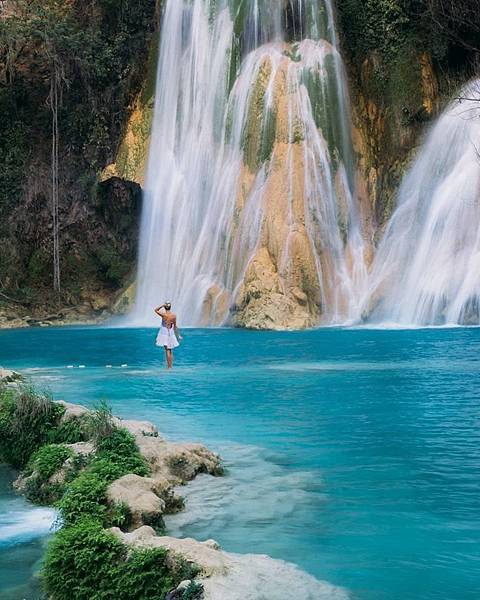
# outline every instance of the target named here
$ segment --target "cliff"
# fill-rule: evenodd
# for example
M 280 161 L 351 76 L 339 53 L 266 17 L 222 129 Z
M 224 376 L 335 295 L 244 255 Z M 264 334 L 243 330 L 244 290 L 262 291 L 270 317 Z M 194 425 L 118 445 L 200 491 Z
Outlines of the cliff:
M 480 50 L 480 18 L 476 0 L 463 0 L 447 5 L 437 0 L 427 0 L 399 2 L 395 0 L 347 0 L 338 4 L 337 22 L 341 39 L 342 53 L 347 68 L 354 126 L 354 140 L 359 172 L 359 192 L 362 200 L 371 206 L 375 220 L 374 227 L 377 239 L 395 204 L 395 195 L 402 178 L 421 140 L 432 121 L 458 91 L 459 87 L 477 73 Z
M 158 22 L 159 8 L 155 0 L 137 2 L 97 0 L 78 2 L 8 0 L 0 3 L 0 108 L 3 113 L 0 128 L 0 207 L 3 216 L 0 227 L 0 326 L 99 319 L 115 303 L 118 291 L 134 277 L 142 192 L 131 170 L 124 168 L 111 173 L 116 178 L 101 177 L 100 173 L 122 152 L 122 141 L 138 111 L 138 99 L 145 85 L 145 71 Z M 53 259 L 52 178 L 55 174 L 58 182 L 59 211 L 58 228 L 61 286 L 60 292 L 53 292 Z M 58 170 L 52 173 L 52 143 L 57 143 Z M 58 125 L 58 137 L 53 136 L 55 119 Z
M 0 124 L 0 206 L 4 217 L 0 225 L 0 327 L 103 319 L 113 311 L 127 311 L 133 300 L 140 208 L 152 119 L 161 2 L 153 0 L 112 3 L 107 0 L 30 2 L 0 1 L 0 107 L 5 117 Z M 480 50 L 480 19 L 475 0 L 463 0 L 447 5 L 437 0 L 346 0 L 338 4 L 336 19 L 342 57 L 346 68 L 351 109 L 353 147 L 356 160 L 355 187 L 360 200 L 360 218 L 364 247 L 360 251 L 367 266 L 395 203 L 396 190 L 429 125 L 460 85 L 474 75 Z M 262 73 L 274 88 L 272 110 L 262 123 L 265 91 L 260 81 L 252 98 L 236 201 L 232 249 L 244 233 L 238 224 L 263 166 L 271 160 L 265 176 L 264 219 L 259 230 L 259 244 L 248 265 L 232 265 L 232 270 L 244 269 L 243 278 L 233 290 L 214 284 L 204 297 L 203 323 L 212 324 L 228 321 L 242 327 L 307 327 L 323 321 L 326 305 L 337 305 L 339 314 L 348 314 L 343 267 L 333 263 L 338 253 L 325 231 L 314 233 L 304 205 L 306 166 L 302 157 L 306 147 L 303 130 L 287 123 L 293 100 L 285 81 L 298 62 L 296 44 L 285 46 L 285 57 L 275 77 Z M 60 292 L 53 292 L 52 153 L 52 127 L 56 105 L 59 132 L 58 152 Z M 336 194 L 344 212 L 346 201 L 336 161 L 341 149 L 331 147 L 330 128 L 315 103 L 315 80 L 306 81 L 316 124 L 331 155 Z M 285 3 L 286 41 L 295 41 L 304 24 L 296 3 Z M 354 252 L 345 239 L 346 215 L 342 214 L 329 233 L 343 239 L 346 269 L 351 269 Z M 323 101 L 339 102 L 343 99 L 331 96 Z M 233 53 L 233 63 L 239 66 L 239 56 Z M 314 214 L 313 224 L 322 217 Z

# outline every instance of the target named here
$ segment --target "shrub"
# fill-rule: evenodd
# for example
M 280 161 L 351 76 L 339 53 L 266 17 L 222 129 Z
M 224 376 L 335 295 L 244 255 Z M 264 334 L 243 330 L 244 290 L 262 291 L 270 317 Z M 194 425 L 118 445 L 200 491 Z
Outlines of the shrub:
M 96 458 L 92 466 L 92 470 L 102 473 L 111 480 L 115 479 L 129 473 L 131 473 L 141 476 L 147 476 L 151 473 L 144 459 L 141 455 L 136 444 L 134 436 L 124 428 L 117 428 L 107 437 L 103 438 L 97 446 L 96 454 Z M 110 474 L 108 469 L 117 470 Z M 106 466 L 108 462 L 110 467 Z
M 25 488 L 25 495 L 30 502 L 41 505 L 51 505 L 57 502 L 63 495 L 65 488 L 64 483 L 56 482 L 58 483 L 51 483 L 42 481 L 38 476 L 33 476 L 27 480 Z
M 34 470 L 43 481 L 47 480 L 61 468 L 67 459 L 73 455 L 73 451 L 65 446 L 58 444 L 50 444 L 42 447 L 33 454 L 29 462 L 27 469 Z
M 114 422 L 114 418 L 111 409 L 103 399 L 96 407 L 85 416 L 85 432 L 88 438 L 92 440 L 95 444 L 99 444 L 104 438 L 108 438 L 117 428 Z
M 49 437 L 52 431 L 57 425 L 59 420 L 65 409 L 61 404 L 56 404 L 45 394 L 38 393 L 30 385 L 22 385 L 16 388 L 3 387 L 0 391 L 0 459 L 16 468 L 23 468 L 28 462 L 32 454 L 44 444 L 49 442 Z
M 79 418 L 72 418 L 62 423 L 51 432 L 50 436 L 50 442 L 57 444 L 73 444 L 79 442 L 85 441 L 87 440 L 85 419 Z
M 126 546 L 110 532 L 104 530 L 98 522 L 88 518 L 80 521 L 73 526 L 62 529 L 49 544 L 42 572 L 42 576 L 47 594 L 54 600 L 112 600 L 131 600 L 153 598 L 163 599 L 168 591 L 176 587 L 182 580 L 191 578 L 198 572 L 196 568 L 188 565 L 183 561 L 175 561 L 175 566 L 168 563 L 166 550 L 162 549 L 132 550 L 128 552 Z
M 73 451 L 62 445 L 51 444 L 42 447 L 33 454 L 24 473 L 25 475 L 32 474 L 26 482 L 25 495 L 32 502 L 43 505 L 52 504 L 59 500 L 63 494 L 65 487 L 64 481 L 52 483 L 48 481 L 57 471 L 59 471 L 67 459 L 73 455 Z
M 86 470 L 82 473 L 67 486 L 66 492 L 58 506 L 63 520 L 67 524 L 71 524 L 89 516 L 97 520 L 107 527 L 115 525 L 122 526 L 128 522 L 128 516 L 117 507 L 113 507 L 108 503 L 106 492 L 108 485 L 115 480 L 129 473 L 133 473 L 142 476 L 148 476 L 150 472 L 136 445 L 134 436 L 124 429 L 115 428 L 110 436 L 102 438 L 96 449 L 95 457 L 91 460 Z
M 183 594 L 182 600 L 199 600 L 203 597 L 204 589 L 201 583 L 195 581 L 191 581 L 187 588 L 185 590 Z
M 68 485 L 66 492 L 58 504 L 62 519 L 65 525 L 69 525 L 74 524 L 86 518 L 90 518 L 109 527 L 108 516 L 108 510 L 106 498 L 106 490 L 108 486 L 108 482 L 104 480 L 96 473 L 85 471 L 78 476 L 72 483 Z

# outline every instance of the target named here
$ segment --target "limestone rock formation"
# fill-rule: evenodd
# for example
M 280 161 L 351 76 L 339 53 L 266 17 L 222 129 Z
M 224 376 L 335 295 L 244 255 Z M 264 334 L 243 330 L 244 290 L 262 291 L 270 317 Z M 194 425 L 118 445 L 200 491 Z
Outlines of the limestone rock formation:
M 199 542 L 191 538 L 180 539 L 164 536 L 157 536 L 151 527 L 142 527 L 131 533 L 124 533 L 116 527 L 111 530 L 119 539 L 129 546 L 136 548 L 167 548 L 171 562 L 181 559 L 197 565 L 200 569 L 198 578 L 204 587 L 204 600 L 256 600 L 261 597 L 270 600 L 290 600 L 295 597 L 304 600 L 346 600 L 349 596 L 343 589 L 324 583 L 301 571 L 294 565 L 262 555 L 241 555 L 224 552 L 214 540 Z
M 166 492 L 170 486 L 167 480 L 157 480 L 146 477 L 142 477 L 132 474 L 128 474 L 113 482 L 109 487 L 107 491 L 107 497 L 112 504 L 120 504 L 124 505 L 128 508 L 131 519 L 130 526 L 133 529 L 140 527 L 146 522 L 151 522 L 161 517 L 165 510 L 165 501 L 161 498 L 161 494 Z

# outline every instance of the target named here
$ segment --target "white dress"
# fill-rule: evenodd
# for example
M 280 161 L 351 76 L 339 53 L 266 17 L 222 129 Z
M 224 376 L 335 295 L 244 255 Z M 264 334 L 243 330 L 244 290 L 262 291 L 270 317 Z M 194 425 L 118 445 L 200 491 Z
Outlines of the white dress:
M 173 327 L 167 328 L 163 323 L 158 333 L 156 340 L 156 345 L 160 347 L 165 347 L 169 349 L 173 349 L 179 346 L 179 343 L 176 337 L 175 332 Z

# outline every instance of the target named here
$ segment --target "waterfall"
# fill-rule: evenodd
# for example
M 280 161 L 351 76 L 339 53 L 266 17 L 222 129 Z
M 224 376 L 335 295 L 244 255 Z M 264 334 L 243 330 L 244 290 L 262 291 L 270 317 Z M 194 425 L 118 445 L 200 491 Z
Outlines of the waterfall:
M 332 8 L 328 0 L 166 0 L 163 18 L 153 124 L 144 195 L 136 302 L 130 321 L 137 324 L 154 323 L 153 307 L 169 299 L 185 325 L 217 325 L 233 320 L 239 324 L 306 325 L 341 322 L 358 317 L 366 283 L 365 250 L 354 186 L 355 176 L 343 63 L 337 50 Z
M 373 264 L 369 293 L 364 309 L 370 321 L 385 321 L 408 325 L 480 324 L 480 79 L 468 85 L 459 96 L 465 100 L 455 100 L 439 119 L 427 139 L 411 169 L 405 177 L 398 194 L 398 205 L 386 230 Z

